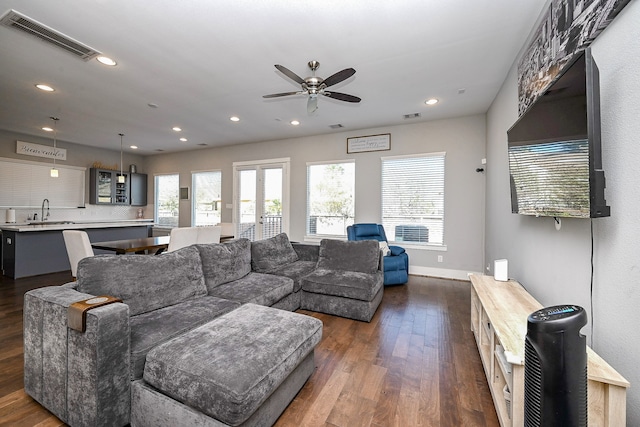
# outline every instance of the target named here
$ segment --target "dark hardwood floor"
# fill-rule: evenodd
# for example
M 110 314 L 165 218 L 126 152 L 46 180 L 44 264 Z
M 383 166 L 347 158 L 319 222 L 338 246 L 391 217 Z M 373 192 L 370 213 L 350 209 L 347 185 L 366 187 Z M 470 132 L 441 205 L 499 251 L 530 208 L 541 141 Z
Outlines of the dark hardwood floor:
M 370 324 L 322 314 L 301 311 L 324 321 L 323 339 L 316 349 L 316 370 L 305 386 L 276 423 L 277 427 L 318 426 L 352 427 L 357 426 L 390 426 L 495 427 L 499 425 L 470 326 L 470 284 L 466 282 L 411 276 L 408 285 L 386 288 L 383 301 Z M 23 383 L 22 305 L 24 292 L 37 287 L 66 283 L 71 277 L 68 272 L 15 280 L 0 276 L 0 426 L 58 426 L 64 424 L 24 393 Z

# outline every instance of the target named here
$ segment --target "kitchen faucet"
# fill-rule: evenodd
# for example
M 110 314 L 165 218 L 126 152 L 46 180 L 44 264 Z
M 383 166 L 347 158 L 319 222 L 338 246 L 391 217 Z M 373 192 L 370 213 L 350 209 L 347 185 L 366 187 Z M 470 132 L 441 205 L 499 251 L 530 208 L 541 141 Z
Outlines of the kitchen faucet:
M 45 198 L 42 203 L 42 207 L 41 218 L 42 221 L 46 221 L 47 219 L 50 215 L 49 204 L 49 200 L 46 198 Z M 45 217 L 44 212 L 44 211 L 45 201 L 47 205 L 47 213 Z

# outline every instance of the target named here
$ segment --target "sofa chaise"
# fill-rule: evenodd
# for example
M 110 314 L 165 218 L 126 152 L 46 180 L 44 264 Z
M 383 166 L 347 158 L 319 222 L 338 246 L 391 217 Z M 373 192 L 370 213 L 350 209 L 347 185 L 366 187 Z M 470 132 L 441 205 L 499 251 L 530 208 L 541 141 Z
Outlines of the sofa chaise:
M 322 322 L 312 317 L 290 312 L 299 308 L 370 321 L 382 297 L 382 258 L 376 242 L 348 242 L 324 240 L 319 246 L 290 243 L 285 233 L 256 243 L 241 238 L 222 244 L 195 245 L 157 256 L 132 255 L 128 256 L 101 255 L 84 259 L 78 265 L 77 282 L 32 290 L 25 294 L 24 321 L 25 391 L 66 423 L 73 426 L 128 425 L 170 425 L 235 426 L 272 425 L 314 371 L 313 353 L 322 333 Z M 121 301 L 86 311 L 85 332 L 68 328 L 68 312 L 78 301 L 93 300 L 102 295 L 115 296 Z

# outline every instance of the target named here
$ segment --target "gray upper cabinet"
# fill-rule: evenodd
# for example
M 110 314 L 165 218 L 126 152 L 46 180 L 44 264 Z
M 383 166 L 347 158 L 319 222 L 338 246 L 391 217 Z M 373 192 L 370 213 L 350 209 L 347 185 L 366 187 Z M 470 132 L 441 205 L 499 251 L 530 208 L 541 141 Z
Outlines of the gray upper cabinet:
M 117 182 L 121 172 L 115 171 L 90 168 L 90 187 L 89 202 L 92 204 L 105 204 L 126 205 L 130 205 L 129 190 L 129 177 L 127 173 L 123 173 L 125 180 L 123 183 Z
M 130 190 L 131 206 L 147 206 L 147 174 L 130 173 Z

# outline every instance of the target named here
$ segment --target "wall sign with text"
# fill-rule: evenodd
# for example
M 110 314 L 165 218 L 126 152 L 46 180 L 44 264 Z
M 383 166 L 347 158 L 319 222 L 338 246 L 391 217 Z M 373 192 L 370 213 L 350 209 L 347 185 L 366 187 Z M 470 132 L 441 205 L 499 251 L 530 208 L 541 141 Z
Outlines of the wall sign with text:
M 32 143 L 20 141 L 16 141 L 16 153 L 24 155 L 48 158 L 59 160 L 66 160 L 67 150 L 60 148 Z
M 390 134 L 382 134 L 378 135 L 374 135 L 357 137 L 347 138 L 347 153 L 353 153 L 375 151 L 379 151 L 390 150 Z

